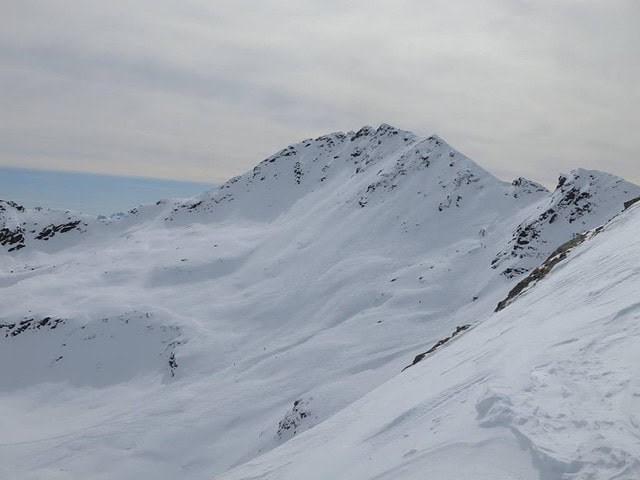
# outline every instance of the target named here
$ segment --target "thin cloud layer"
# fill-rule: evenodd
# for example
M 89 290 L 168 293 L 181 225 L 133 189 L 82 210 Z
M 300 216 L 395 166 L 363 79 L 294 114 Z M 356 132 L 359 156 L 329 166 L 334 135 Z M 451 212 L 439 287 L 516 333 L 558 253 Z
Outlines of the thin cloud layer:
M 395 2 L 291 0 L 267 2 L 248 1 L 154 0 L 95 2 L 9 0 L 0 19 L 0 165 L 219 182 L 244 171 L 275 150 L 303 138 L 385 122 L 422 134 L 437 133 L 503 179 L 523 174 L 552 185 L 558 172 L 579 166 L 607 170 L 640 183 L 638 120 L 635 110 L 640 101 L 640 59 L 638 55 L 640 6 L 635 0 L 483 0 L 471 2 L 400 0 Z

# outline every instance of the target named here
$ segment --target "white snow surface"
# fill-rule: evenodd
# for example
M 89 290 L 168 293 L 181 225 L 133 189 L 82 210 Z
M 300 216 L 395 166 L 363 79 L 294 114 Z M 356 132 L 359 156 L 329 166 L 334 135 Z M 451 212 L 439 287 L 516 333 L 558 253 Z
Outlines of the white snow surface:
M 635 205 L 621 214 L 624 202 L 640 196 L 640 188 L 603 172 L 577 170 L 562 176 L 554 193 L 526 179 L 503 183 L 435 136 L 423 139 L 388 125 L 305 140 L 271 156 L 248 173 L 190 200 L 166 200 L 133 209 L 123 217 L 100 221 L 78 213 L 23 209 L 12 202 L 0 202 L 0 347 L 0 478 L 24 479 L 253 478 L 536 478 L 549 479 L 640 478 L 638 345 L 636 247 L 640 218 Z M 547 276 L 497 315 L 491 312 L 513 286 L 575 234 L 597 227 L 615 217 L 604 230 L 578 247 Z M 470 328 L 414 366 L 400 373 L 416 356 L 467 323 Z
M 635 208 L 614 220 L 605 230 L 576 249 L 552 273 L 505 310 L 491 316 L 431 356 L 372 391 L 320 425 L 280 447 L 220 477 L 224 479 L 315 479 L 338 478 L 361 479 L 635 479 L 640 478 L 640 371 L 638 364 L 640 337 L 640 273 L 639 262 L 640 208 Z

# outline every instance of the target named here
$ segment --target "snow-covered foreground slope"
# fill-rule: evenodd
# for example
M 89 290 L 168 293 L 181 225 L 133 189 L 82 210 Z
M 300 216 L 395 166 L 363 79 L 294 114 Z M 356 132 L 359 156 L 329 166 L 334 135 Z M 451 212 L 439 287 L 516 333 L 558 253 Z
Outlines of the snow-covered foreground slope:
M 638 367 L 640 339 L 640 208 L 633 207 L 573 250 L 554 269 L 505 309 L 472 328 L 458 338 L 316 427 L 281 447 L 221 477 L 225 479 L 315 479 L 338 478 L 361 479 L 635 479 L 640 478 L 640 371 Z
M 337 133 L 293 145 L 264 160 L 252 171 L 188 201 L 164 201 L 134 209 L 121 219 L 98 220 L 70 212 L 26 210 L 7 202 L 0 203 L 0 301 L 0 361 L 4 368 L 0 380 L 0 478 L 214 478 L 296 438 L 309 438 L 326 429 L 359 399 L 389 380 L 402 383 L 424 369 L 431 357 L 396 377 L 415 356 L 463 326 L 480 324 L 514 285 L 572 235 L 600 225 L 621 211 L 625 202 L 640 195 L 639 187 L 605 173 L 581 170 L 564 175 L 553 193 L 526 179 L 503 183 L 435 136 L 424 139 L 386 125 L 345 134 Z M 482 323 L 445 346 L 447 351 L 481 328 Z

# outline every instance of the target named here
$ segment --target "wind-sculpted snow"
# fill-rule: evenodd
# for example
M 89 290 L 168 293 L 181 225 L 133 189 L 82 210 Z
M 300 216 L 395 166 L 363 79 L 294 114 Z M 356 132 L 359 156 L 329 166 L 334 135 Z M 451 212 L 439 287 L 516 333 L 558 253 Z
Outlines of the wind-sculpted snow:
M 323 431 L 324 424 L 396 375 L 423 351 L 422 361 L 393 381 L 407 382 L 473 335 L 513 287 L 575 233 L 594 228 L 622 211 L 625 203 L 640 195 L 637 187 L 605 174 L 578 171 L 552 193 L 525 178 L 503 183 L 435 135 L 424 139 L 387 125 L 304 140 L 267 158 L 252 170 L 190 200 L 161 200 L 110 218 L 95 219 L 77 213 L 27 209 L 3 202 L 0 242 L 0 290 L 3 299 L 0 317 L 0 354 L 9 374 L 0 379 L 0 403 L 6 418 L 0 425 L 0 478 L 213 478 L 275 449 Z M 401 401 L 430 402 L 404 410 L 382 403 L 380 410 L 398 413 L 385 428 L 370 434 L 381 446 L 402 439 L 388 449 L 409 462 L 385 474 L 393 478 L 435 462 L 434 458 L 471 454 L 484 440 L 475 438 L 448 451 L 422 457 L 413 446 L 399 454 L 407 419 L 434 418 L 425 431 L 441 429 L 459 414 L 433 414 L 493 374 L 483 365 L 485 350 L 479 349 L 471 381 L 456 377 L 440 390 L 439 375 Z M 514 468 L 531 463 L 531 455 L 513 444 L 509 431 L 499 438 L 474 423 L 496 456 L 514 458 Z M 545 277 L 517 298 L 501 315 L 514 308 L 549 280 Z M 512 255 L 513 248 L 530 224 L 538 233 Z M 477 395 L 459 407 L 475 418 Z M 559 213 L 552 223 L 538 218 L 552 207 Z M 562 272 L 574 251 L 550 272 Z M 324 478 L 350 478 L 347 474 Z M 349 428 L 348 418 L 339 428 Z
M 640 231 L 640 209 L 633 207 L 574 249 L 560 266 L 504 310 L 493 315 L 406 372 L 385 383 L 327 421 L 286 444 L 219 477 L 225 480 L 267 478 L 276 480 L 341 478 L 358 479 L 441 479 L 516 478 L 526 480 L 636 479 L 640 470 L 640 420 L 640 378 L 637 367 L 640 336 L 640 271 L 637 260 L 640 255 L 636 239 Z

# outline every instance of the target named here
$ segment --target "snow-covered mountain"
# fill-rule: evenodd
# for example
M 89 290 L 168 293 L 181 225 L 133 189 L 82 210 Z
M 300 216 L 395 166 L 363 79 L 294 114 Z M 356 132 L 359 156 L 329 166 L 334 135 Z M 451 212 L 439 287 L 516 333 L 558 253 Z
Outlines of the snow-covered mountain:
M 0 478 L 214 478 L 227 472 L 230 478 L 411 478 L 435 462 L 437 445 L 452 447 L 443 457 L 476 452 L 481 455 L 503 447 L 513 450 L 513 469 L 523 478 L 538 478 L 535 468 L 550 478 L 565 467 L 531 467 L 532 456 L 537 463 L 568 461 L 577 479 L 593 469 L 591 452 L 561 451 L 567 457 L 541 456 L 548 449 L 536 432 L 548 432 L 545 440 L 562 443 L 561 435 L 548 434 L 555 421 L 539 419 L 539 430 L 518 428 L 539 390 L 523 394 L 512 375 L 525 375 L 538 356 L 528 341 L 563 334 L 549 314 L 541 318 L 536 312 L 572 304 L 566 291 L 561 304 L 540 306 L 527 302 L 552 281 L 531 282 L 500 314 L 491 314 L 505 297 L 565 242 L 616 217 L 612 226 L 631 221 L 635 206 L 617 218 L 626 203 L 640 196 L 640 188 L 603 172 L 577 170 L 561 176 L 555 192 L 523 178 L 503 183 L 436 136 L 422 139 L 388 125 L 304 140 L 262 161 L 253 170 L 195 198 L 141 206 L 116 219 L 96 219 L 72 212 L 27 210 L 11 202 L 0 202 L 0 288 L 3 310 L 0 316 L 0 360 L 6 371 L 0 378 L 0 404 L 6 413 L 0 425 Z M 504 428 L 488 429 L 464 416 L 489 397 L 477 393 L 486 384 L 506 394 L 481 416 L 510 403 L 514 412 L 495 424 Z M 395 435 L 407 425 L 421 426 L 423 442 L 391 459 L 405 445 Z M 628 227 L 615 226 L 575 249 L 586 249 Z M 509 311 L 531 316 L 525 333 L 518 333 Z M 445 438 L 432 435 L 424 422 L 447 423 Z M 632 465 L 620 446 L 601 456 Z M 361 425 L 374 429 L 387 419 L 394 425 L 368 439 Z M 574 361 L 573 342 L 551 359 Z M 315 466 L 325 455 L 336 455 L 336 464 Z M 431 350 L 417 365 L 400 373 L 418 355 Z M 532 446 L 520 452 L 515 441 L 526 437 Z M 563 434 L 591 432 L 577 425 Z M 579 288 L 573 280 L 560 278 L 568 288 Z M 486 383 L 490 372 L 504 383 Z M 572 251 L 560 263 L 574 265 Z M 576 316 L 566 330 L 581 328 Z M 607 449 L 607 439 L 592 444 Z
M 490 316 L 401 375 L 396 376 L 312 430 L 220 477 L 225 480 L 263 478 L 294 479 L 324 479 L 328 478 L 375 479 L 638 479 L 640 474 L 640 376 L 638 370 L 640 331 L 639 277 L 637 236 L 640 232 L 640 208 L 636 205 L 600 230 L 588 234 L 546 277 L 501 312 Z

